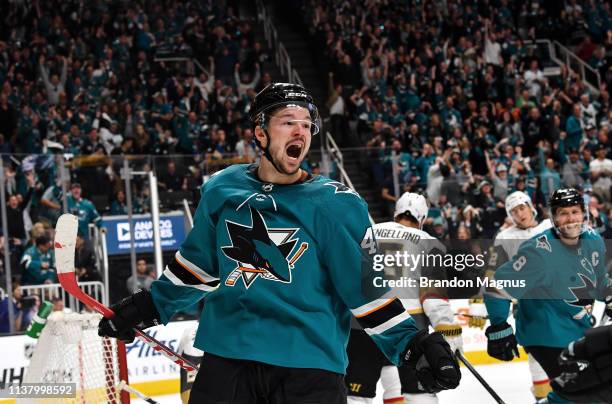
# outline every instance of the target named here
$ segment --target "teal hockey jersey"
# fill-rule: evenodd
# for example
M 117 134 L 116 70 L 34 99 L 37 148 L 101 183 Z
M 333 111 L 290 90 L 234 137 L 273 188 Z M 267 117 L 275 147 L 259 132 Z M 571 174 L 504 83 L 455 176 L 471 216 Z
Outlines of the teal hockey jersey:
M 603 300 L 610 292 L 611 282 L 605 271 L 606 250 L 604 242 L 595 231 L 589 230 L 582 234 L 578 246 L 568 246 L 562 243 L 553 229 L 548 229 L 523 243 L 514 257 L 496 270 L 495 281 L 514 281 L 513 285 L 503 287 L 512 297 L 519 300 L 516 315 L 516 334 L 518 342 L 524 346 L 542 346 L 564 348 L 572 341 L 583 336 L 585 330 L 591 327 L 591 317 L 590 310 L 593 299 Z M 510 301 L 484 297 L 492 324 L 499 324 L 507 319 Z
M 390 360 L 398 365 L 400 355 L 417 329 L 413 320 L 397 298 L 392 297 L 387 290 L 372 288 L 372 259 L 377 249 L 368 218 L 366 203 L 354 191 L 340 183 L 321 176 L 315 176 L 301 183 L 286 185 L 264 183 L 257 178 L 255 165 L 234 165 L 218 173 L 202 186 L 201 200 L 195 214 L 193 228 L 160 279 L 152 284 L 152 294 L 163 323 L 167 323 L 174 313 L 206 298 L 195 343 L 197 348 L 222 357 L 257 361 L 286 367 L 316 368 L 344 374 L 347 366 L 346 347 L 352 313 Z

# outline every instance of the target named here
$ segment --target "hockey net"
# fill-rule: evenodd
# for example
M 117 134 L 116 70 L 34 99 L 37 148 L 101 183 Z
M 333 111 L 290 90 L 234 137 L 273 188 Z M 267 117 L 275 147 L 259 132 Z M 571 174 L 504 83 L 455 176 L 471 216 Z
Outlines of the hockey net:
M 97 333 L 98 323 L 102 317 L 96 313 L 73 313 L 53 312 L 49 317 L 36 345 L 24 378 L 24 383 L 76 383 L 76 396 L 72 398 L 28 400 L 17 402 L 56 403 L 129 403 L 129 394 L 118 389 L 121 380 L 127 380 L 127 368 L 124 344 L 114 339 L 99 337 Z

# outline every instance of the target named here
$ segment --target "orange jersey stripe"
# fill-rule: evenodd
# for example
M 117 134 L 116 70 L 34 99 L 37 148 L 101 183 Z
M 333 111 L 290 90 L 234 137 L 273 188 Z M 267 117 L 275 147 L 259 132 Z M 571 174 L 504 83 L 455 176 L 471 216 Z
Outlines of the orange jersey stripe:
M 374 308 L 358 316 L 355 317 L 357 318 L 361 318 L 366 316 L 385 307 L 390 304 L 396 300 L 397 300 L 397 297 L 393 297 L 395 298 L 390 299 L 386 302 L 377 307 Z
M 175 259 L 175 260 L 179 265 L 190 273 L 194 276 L 204 284 L 207 284 L 199 275 L 190 269 L 184 264 L 178 260 Z

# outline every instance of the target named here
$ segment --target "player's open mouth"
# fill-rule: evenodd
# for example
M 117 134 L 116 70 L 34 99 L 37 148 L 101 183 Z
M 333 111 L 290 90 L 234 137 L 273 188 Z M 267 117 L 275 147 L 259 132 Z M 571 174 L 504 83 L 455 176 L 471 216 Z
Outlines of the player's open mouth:
M 299 158 L 302 152 L 303 147 L 303 143 L 296 143 L 289 145 L 286 150 L 287 154 L 290 158 L 297 159 Z

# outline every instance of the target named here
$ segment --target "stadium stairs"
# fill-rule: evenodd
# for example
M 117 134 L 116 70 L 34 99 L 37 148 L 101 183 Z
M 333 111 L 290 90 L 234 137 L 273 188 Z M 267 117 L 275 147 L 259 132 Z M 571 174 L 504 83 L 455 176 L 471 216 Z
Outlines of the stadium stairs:
M 320 72 L 315 62 L 317 57 L 314 53 L 306 30 L 300 20 L 302 12 L 286 2 L 274 2 L 273 5 L 268 4 L 280 41 L 284 44 L 291 60 L 292 65 L 297 71 L 304 85 L 312 94 L 323 116 L 327 116 L 328 111 L 325 105 L 327 100 L 327 77 Z M 373 186 L 370 176 L 370 169 L 364 151 L 347 149 L 342 151 L 344 159 L 344 167 L 357 192 L 367 201 L 371 215 L 377 223 L 387 219 L 383 203 L 380 199 L 380 191 L 377 186 Z M 286 78 L 282 76 L 271 51 L 271 57 L 265 66 L 265 70 L 271 73 L 273 79 Z M 251 2 L 251 6 L 244 6 L 240 8 L 241 18 L 254 16 L 255 10 Z M 263 27 L 256 23 L 254 29 L 257 39 L 265 43 Z M 315 136 L 311 147 L 313 151 L 318 149 L 323 136 Z M 329 126 L 323 130 L 330 130 Z
M 385 210 L 385 206 L 380 196 L 381 192 L 379 186 L 372 184 L 371 174 L 371 169 L 368 156 L 363 149 L 346 149 L 342 151 L 344 163 L 344 167 L 356 191 L 365 199 L 368 204 L 369 212 L 376 223 L 384 222 L 389 219 Z
M 259 42 L 267 48 L 267 44 L 264 33 L 264 28 L 257 20 L 257 10 L 254 2 L 240 2 L 239 9 L 239 15 L 241 20 L 245 20 L 252 21 L 252 28 L 255 35 L 255 40 Z M 271 76 L 272 80 L 277 81 L 286 80 L 286 77 L 283 77 L 279 68 L 276 64 L 273 50 L 268 49 L 268 60 L 265 61 L 261 67 L 261 73 L 268 72 Z
M 292 67 L 297 70 L 299 76 L 303 84 L 313 96 L 314 100 L 320 111 L 322 117 L 326 117 L 328 113 L 326 105 L 327 95 L 327 77 L 322 77 L 315 64 L 315 56 L 311 48 L 307 31 L 302 27 L 303 23 L 300 19 L 303 13 L 300 9 L 288 2 L 276 2 L 267 5 L 269 11 L 272 16 L 279 39 L 283 44 L 291 60 Z M 319 148 L 321 138 L 317 136 L 313 138 L 312 148 Z

